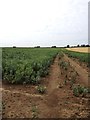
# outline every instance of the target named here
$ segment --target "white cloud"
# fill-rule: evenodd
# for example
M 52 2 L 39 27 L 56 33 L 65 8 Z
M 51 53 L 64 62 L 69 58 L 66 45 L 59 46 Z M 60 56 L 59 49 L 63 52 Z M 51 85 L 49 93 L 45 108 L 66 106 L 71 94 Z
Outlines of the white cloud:
M 82 42 L 82 39 L 85 43 L 87 42 L 88 32 L 88 0 L 3 0 L 1 1 L 0 2 L 0 46 L 11 46 L 14 44 L 20 46 L 33 46 L 37 44 L 44 45 L 49 45 L 54 44 L 59 45 L 64 45 L 68 43 L 69 44 L 70 44 L 72 39 L 73 43 L 78 43 L 78 40 Z M 70 43 L 69 41 L 70 39 Z

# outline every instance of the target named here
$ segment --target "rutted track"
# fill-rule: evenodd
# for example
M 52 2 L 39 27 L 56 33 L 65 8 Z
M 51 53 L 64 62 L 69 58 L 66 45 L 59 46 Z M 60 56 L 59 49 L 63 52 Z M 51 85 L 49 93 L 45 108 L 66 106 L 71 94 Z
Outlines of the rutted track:
M 74 61 L 66 55 L 64 53 L 64 58 L 68 61 L 69 61 L 71 65 L 75 70 L 75 72 L 76 70 L 81 79 L 79 82 L 81 83 L 79 84 L 83 84 L 83 85 L 88 87 L 89 83 L 88 85 L 88 74 L 87 70 L 84 69 Z

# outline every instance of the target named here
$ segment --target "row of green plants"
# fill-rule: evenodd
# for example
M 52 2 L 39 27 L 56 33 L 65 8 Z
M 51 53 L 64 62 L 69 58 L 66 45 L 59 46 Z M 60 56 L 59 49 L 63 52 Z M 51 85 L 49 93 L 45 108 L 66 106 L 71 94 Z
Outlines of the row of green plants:
M 4 80 L 10 83 L 15 84 L 25 84 L 29 83 L 32 84 L 36 84 L 40 83 L 41 79 L 39 78 L 46 76 L 48 73 L 49 75 L 49 68 L 50 66 L 53 62 L 55 58 L 59 51 L 59 49 L 53 48 L 54 49 L 46 48 L 3 48 L 2 51 L 2 76 L 3 80 Z
M 42 94 L 44 94 L 46 91 L 46 87 L 41 85 L 38 85 L 37 87 L 37 91 Z
M 63 52 L 67 54 L 69 58 L 70 57 L 72 58 L 76 58 L 81 62 L 90 63 L 90 53 L 83 53 L 71 51 L 64 49 L 63 48 Z
M 73 92 L 74 96 L 78 97 L 81 96 L 86 97 L 89 93 L 90 95 L 90 88 L 87 88 L 83 86 L 79 85 L 74 85 L 72 91 L 73 89 Z
M 60 67 L 64 69 L 65 70 L 67 70 L 69 68 L 70 64 L 70 63 L 63 60 L 60 62 Z
M 64 84 L 59 86 L 59 88 L 63 88 L 61 87 L 64 85 L 68 85 L 68 82 L 70 84 L 70 88 L 72 91 L 74 96 L 78 97 L 83 96 L 81 97 L 86 97 L 89 93 L 90 95 L 90 90 L 89 86 L 88 88 L 83 86 L 79 84 L 76 84 L 76 81 L 78 74 L 70 65 L 70 63 L 65 61 L 62 59 L 61 58 L 60 65 L 59 63 L 61 70 L 62 68 L 63 73 L 65 78 L 63 82 L 65 83 L 62 83 Z M 69 73 L 71 74 L 66 74 Z M 71 71 L 70 69 L 71 67 Z

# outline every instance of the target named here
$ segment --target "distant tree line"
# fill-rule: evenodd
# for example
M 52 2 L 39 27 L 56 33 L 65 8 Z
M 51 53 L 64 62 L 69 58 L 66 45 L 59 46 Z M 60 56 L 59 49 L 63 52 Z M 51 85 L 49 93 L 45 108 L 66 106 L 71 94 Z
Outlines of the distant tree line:
M 90 47 L 90 45 L 89 44 L 85 45 L 85 44 L 80 45 L 78 44 L 77 46 L 73 46 L 67 45 L 66 49 L 67 48 L 71 48 L 70 47 L 72 48 L 77 47 Z
M 67 46 L 63 48 L 68 48 L 81 47 L 90 47 L 90 45 L 89 44 L 85 45 L 86 44 L 79 45 L 79 44 L 75 46 L 74 46 L 67 45 Z M 40 46 L 36 46 L 33 48 L 42 48 Z M 51 46 L 51 48 L 57 48 L 57 46 Z M 13 48 L 16 48 L 16 46 L 13 46 Z
M 40 46 L 36 46 L 33 48 L 40 48 Z

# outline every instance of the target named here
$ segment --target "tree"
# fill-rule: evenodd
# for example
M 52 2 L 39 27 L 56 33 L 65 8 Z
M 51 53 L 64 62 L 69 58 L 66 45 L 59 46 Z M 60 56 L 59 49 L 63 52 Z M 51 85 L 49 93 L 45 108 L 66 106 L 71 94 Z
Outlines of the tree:
M 82 45 L 81 46 L 81 47 L 85 47 L 85 44 L 84 44 Z
M 86 47 L 89 47 L 89 45 L 86 45 Z
M 16 48 L 16 46 L 13 46 L 13 48 Z
M 77 47 L 80 47 L 78 43 Z
M 40 46 L 36 46 L 35 48 L 40 48 Z
M 67 45 L 67 49 L 68 48 L 71 46 Z
M 56 48 L 56 46 L 52 46 L 51 48 Z

